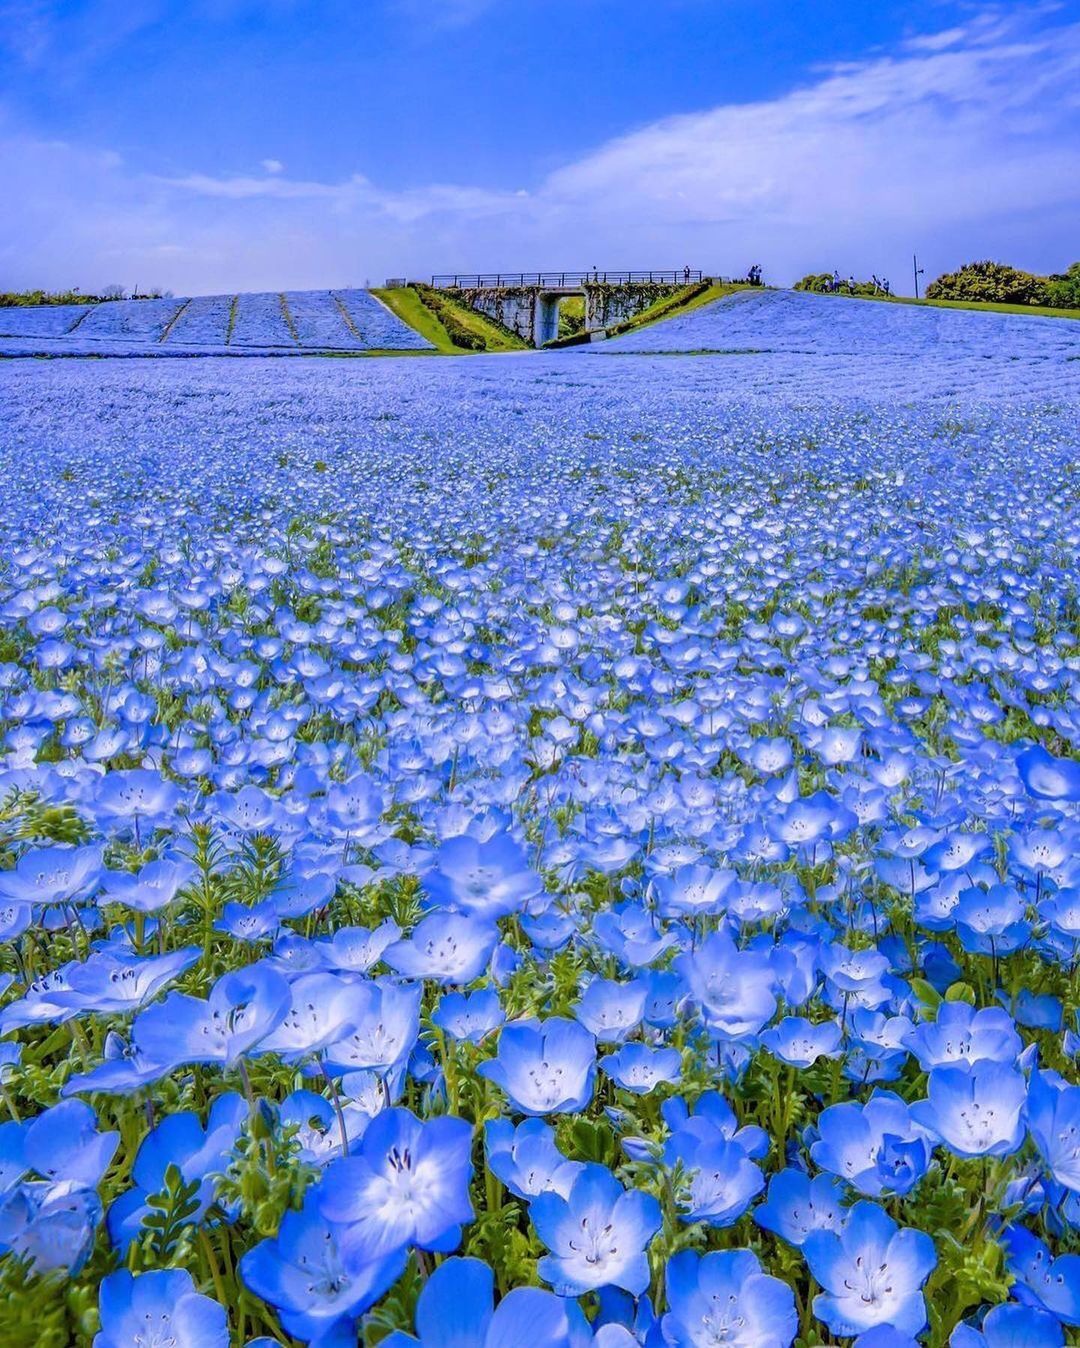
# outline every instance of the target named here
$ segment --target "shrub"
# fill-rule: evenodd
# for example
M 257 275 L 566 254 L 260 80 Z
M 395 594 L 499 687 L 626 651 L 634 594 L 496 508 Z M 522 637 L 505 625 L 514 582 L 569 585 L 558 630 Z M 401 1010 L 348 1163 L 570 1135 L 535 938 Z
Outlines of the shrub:
M 966 264 L 956 271 L 942 275 L 926 288 L 926 298 L 933 299 L 968 301 L 1038 306 L 1050 303 L 1047 279 L 1004 264 L 987 260 Z
M 482 351 L 487 349 L 487 344 L 482 335 L 468 328 L 462 320 L 454 304 L 439 291 L 428 285 L 417 282 L 414 287 L 423 305 L 437 317 L 454 346 L 464 350 Z
M 1047 279 L 1047 287 L 1048 303 L 1055 307 L 1080 309 L 1080 262 L 1075 262 L 1065 273 L 1053 274 Z

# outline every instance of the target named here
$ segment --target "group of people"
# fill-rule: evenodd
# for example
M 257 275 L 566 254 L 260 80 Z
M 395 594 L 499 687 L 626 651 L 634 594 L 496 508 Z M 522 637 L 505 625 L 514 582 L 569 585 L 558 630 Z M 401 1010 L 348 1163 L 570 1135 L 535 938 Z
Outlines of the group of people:
M 852 275 L 845 281 L 840 275 L 838 270 L 834 270 L 833 276 L 826 287 L 827 293 L 839 293 L 845 291 L 854 294 L 859 290 L 865 288 L 866 283 L 858 283 Z M 881 294 L 887 297 L 891 296 L 891 284 L 887 278 L 880 279 L 873 273 L 870 283 L 873 294 Z

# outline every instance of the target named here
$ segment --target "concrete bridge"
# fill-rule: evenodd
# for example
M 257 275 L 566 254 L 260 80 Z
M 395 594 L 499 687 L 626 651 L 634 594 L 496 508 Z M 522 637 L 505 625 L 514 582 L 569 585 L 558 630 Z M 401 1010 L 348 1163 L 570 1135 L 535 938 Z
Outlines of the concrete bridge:
M 502 324 L 534 347 L 540 348 L 558 337 L 560 303 L 569 296 L 585 297 L 585 333 L 599 335 L 683 287 L 703 281 L 701 270 L 687 269 L 662 271 L 612 271 L 448 274 L 432 276 L 432 287 L 453 293 L 458 300 Z

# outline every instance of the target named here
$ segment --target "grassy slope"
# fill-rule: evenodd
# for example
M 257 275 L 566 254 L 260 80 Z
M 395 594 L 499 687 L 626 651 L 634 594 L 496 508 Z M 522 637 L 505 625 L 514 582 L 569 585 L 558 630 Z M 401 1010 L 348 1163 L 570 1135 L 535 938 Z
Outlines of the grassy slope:
M 462 350 L 454 345 L 441 322 L 422 302 L 417 292 L 410 287 L 390 289 L 377 289 L 372 292 L 406 323 L 430 341 L 440 354 L 475 354 Z M 501 328 L 470 308 L 451 300 L 463 326 L 483 337 L 488 351 L 498 352 L 527 349 L 524 343 L 508 334 Z
M 993 312 L 1020 315 L 1066 318 L 1080 321 L 1080 310 L 989 302 L 916 299 L 909 297 L 893 296 L 888 298 L 881 296 L 857 296 L 883 303 L 896 303 L 924 307 L 933 307 Z
M 702 306 L 748 288 L 745 284 L 713 284 L 701 293 L 689 299 L 679 302 L 679 295 L 671 296 L 659 300 L 623 324 L 619 325 L 619 335 L 641 328 L 660 320 L 687 314 Z

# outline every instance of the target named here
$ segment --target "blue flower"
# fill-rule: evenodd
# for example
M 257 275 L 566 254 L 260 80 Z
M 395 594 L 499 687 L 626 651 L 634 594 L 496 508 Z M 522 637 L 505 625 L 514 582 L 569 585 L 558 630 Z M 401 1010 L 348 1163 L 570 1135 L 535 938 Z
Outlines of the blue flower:
M 1073 1192 L 1080 1192 L 1080 1087 L 1069 1085 L 1053 1074 L 1037 1071 L 1032 1073 L 1025 1112 L 1027 1125 L 1034 1145 L 1054 1180 Z
M 860 1200 L 850 1211 L 842 1233 L 820 1229 L 807 1236 L 801 1248 L 811 1272 L 824 1291 L 814 1298 L 813 1312 L 835 1335 L 856 1335 L 881 1324 L 915 1336 L 920 1333 L 928 1321 L 922 1287 L 938 1262 L 932 1238 L 923 1232 L 910 1228 L 901 1228 L 879 1205 Z
M 979 1330 L 962 1323 L 956 1326 L 949 1339 L 949 1348 L 1061 1348 L 1065 1341 L 1060 1324 L 1053 1316 L 1029 1306 L 1009 1303 L 993 1307 L 986 1315 Z
M 914 1119 L 907 1105 L 897 1095 L 876 1090 L 865 1106 L 852 1102 L 829 1106 L 819 1116 L 817 1128 L 819 1137 L 810 1147 L 811 1157 L 818 1166 L 845 1180 L 860 1193 L 870 1196 L 886 1193 L 907 1194 L 926 1172 L 932 1157 L 926 1129 Z
M 116 1200 L 108 1212 L 108 1230 L 111 1238 L 124 1255 L 130 1242 L 138 1237 L 142 1221 L 149 1213 L 147 1199 L 165 1189 L 166 1173 L 170 1165 L 176 1165 L 186 1183 L 198 1182 L 197 1207 L 186 1220 L 198 1225 L 215 1197 L 213 1174 L 224 1169 L 248 1113 L 247 1103 L 237 1094 L 227 1093 L 214 1099 L 205 1129 L 195 1113 L 183 1112 L 166 1116 L 141 1142 L 132 1170 L 133 1188 Z
M 229 1067 L 281 1024 L 292 1003 L 289 986 L 281 975 L 264 966 L 254 965 L 221 976 L 206 1001 L 176 992 L 144 1011 L 132 1025 L 132 1038 L 137 1049 L 164 1072 L 182 1063 L 218 1062 Z
M 99 884 L 103 871 L 102 849 L 97 846 L 72 847 L 50 846 L 25 851 L 13 869 L 0 871 L 0 895 L 21 904 L 71 903 L 86 899 Z
M 191 1276 L 186 1270 L 150 1271 L 135 1277 L 124 1269 L 104 1277 L 100 1287 L 99 1303 L 102 1329 L 94 1336 L 93 1348 L 132 1348 L 136 1345 L 166 1344 L 178 1348 L 229 1348 L 229 1335 L 225 1308 L 209 1297 L 198 1293 Z
M 760 1226 L 775 1233 L 796 1247 L 801 1247 L 809 1235 L 816 1230 L 840 1231 L 846 1216 L 843 1204 L 843 1187 L 838 1180 L 828 1175 L 819 1175 L 812 1179 L 802 1171 L 786 1168 L 772 1177 L 769 1183 L 767 1199 L 754 1210 L 753 1217 Z
M 828 1020 L 815 1024 L 803 1017 L 785 1017 L 775 1026 L 763 1031 L 760 1037 L 761 1043 L 777 1058 L 790 1066 L 808 1068 L 821 1057 L 833 1058 L 839 1055 L 841 1048 L 841 1032 L 839 1024 L 834 1020 Z
M 406 1108 L 388 1108 L 373 1118 L 356 1153 L 331 1164 L 319 1189 L 321 1214 L 342 1227 L 341 1248 L 368 1261 L 415 1243 L 422 1248 L 447 1252 L 456 1248 L 461 1238 L 461 1225 L 474 1217 L 468 1189 L 472 1173 L 470 1124 L 454 1117 L 437 1117 L 423 1123 Z
M 527 1200 L 549 1190 L 567 1197 L 574 1181 L 583 1167 L 583 1163 L 568 1160 L 556 1145 L 554 1129 L 539 1118 L 526 1119 L 515 1127 L 507 1118 L 487 1121 L 484 1132 L 485 1148 L 488 1167 L 516 1197 Z
M 410 978 L 430 979 L 444 985 L 463 985 L 480 976 L 486 969 L 498 938 L 498 931 L 492 922 L 461 913 L 436 911 L 421 920 L 414 929 L 409 939 L 393 942 L 383 953 L 383 958 L 394 970 Z
M 1046 1311 L 1059 1321 L 1072 1326 L 1080 1326 L 1080 1254 L 1064 1254 L 1053 1259 L 1047 1245 L 1024 1228 L 1014 1224 L 1006 1228 L 1004 1239 L 1006 1254 L 1006 1268 L 1015 1280 L 1012 1290 L 1014 1296 L 1026 1306 Z
M 276 1236 L 259 1242 L 240 1259 L 240 1275 L 250 1289 L 277 1309 L 284 1328 L 295 1337 L 314 1343 L 325 1343 L 334 1332 L 350 1330 L 355 1317 L 373 1305 L 398 1278 L 406 1265 L 406 1252 L 398 1247 L 381 1257 L 367 1260 L 342 1248 L 341 1229 L 328 1222 L 318 1211 L 318 1190 L 309 1190 L 301 1211 L 286 1211 Z
M 511 1291 L 494 1307 L 494 1276 L 490 1267 L 478 1259 L 454 1257 L 441 1264 L 423 1286 L 416 1308 L 417 1337 L 398 1332 L 383 1341 L 387 1348 L 409 1348 L 418 1344 L 423 1348 L 510 1348 L 528 1343 L 529 1348 L 590 1348 L 594 1338 L 578 1305 L 537 1288 L 519 1288 Z
M 955 1155 L 966 1158 L 1008 1155 L 1017 1150 L 1026 1135 L 1022 1114 L 1027 1095 L 1027 1085 L 1021 1073 L 1011 1067 L 995 1062 L 982 1062 L 971 1066 L 941 1066 L 930 1072 L 927 1085 L 928 1099 L 911 1105 L 911 1117 L 936 1134 Z
M 497 991 L 486 987 L 470 994 L 454 993 L 444 994 L 432 1016 L 433 1022 L 453 1039 L 478 1044 L 489 1034 L 503 1023 L 505 1016 Z
M 1021 1051 L 1023 1046 L 1012 1019 L 1004 1009 L 996 1007 L 976 1009 L 965 1002 L 941 1002 L 935 1020 L 921 1023 L 904 1037 L 903 1043 L 916 1057 L 922 1070 L 927 1073 L 936 1067 L 959 1063 L 990 1061 L 1012 1064 Z
M 600 1060 L 601 1070 L 623 1089 L 633 1094 L 641 1095 L 650 1094 L 659 1084 L 672 1084 L 678 1081 L 683 1063 L 679 1051 L 673 1048 L 652 1048 L 640 1042 L 630 1042 Z
M 1034 745 L 1020 754 L 1017 759 L 1017 768 L 1026 789 L 1034 797 L 1041 800 L 1080 801 L 1080 763 L 1072 759 L 1052 757 L 1041 745 Z
M 589 983 L 575 1010 L 576 1018 L 602 1043 L 621 1043 L 639 1026 L 644 1012 L 647 986 L 643 979 L 624 983 L 596 977 Z
M 530 1205 L 530 1216 L 538 1235 L 550 1252 L 538 1262 L 538 1273 L 561 1296 L 578 1296 L 604 1286 L 620 1287 L 636 1296 L 646 1291 L 650 1275 L 646 1248 L 662 1224 L 659 1203 L 650 1195 L 634 1190 L 626 1191 L 606 1167 L 588 1163 L 576 1178 L 567 1198 L 549 1190 L 537 1196 Z
M 521 1020 L 507 1023 L 501 1031 L 497 1056 L 479 1065 L 477 1074 L 494 1082 L 504 1091 L 516 1109 L 525 1114 L 544 1115 L 575 1112 L 584 1109 L 592 1098 L 596 1071 L 596 1047 L 594 1037 L 578 1022 L 550 1016 L 547 1020 Z
M 776 1009 L 773 973 L 765 953 L 739 950 L 727 933 L 713 932 L 695 952 L 678 956 L 674 965 L 686 981 L 690 995 L 700 1007 L 703 1019 L 712 1034 L 721 1039 L 736 1040 L 758 1033 L 772 1017 Z
M 482 842 L 466 834 L 448 838 L 440 844 L 435 860 L 435 867 L 424 875 L 424 889 L 429 902 L 440 907 L 473 915 L 489 921 L 517 912 L 542 892 L 540 875 L 529 868 L 522 850 L 509 833 L 498 832 Z
M 718 1344 L 744 1345 L 748 1348 L 789 1348 L 799 1327 L 792 1290 L 781 1280 L 763 1272 L 757 1257 L 750 1250 L 725 1250 L 700 1255 L 688 1250 L 674 1256 L 667 1265 L 666 1282 L 670 1311 L 663 1318 L 664 1340 L 681 1348 L 713 1348 Z

